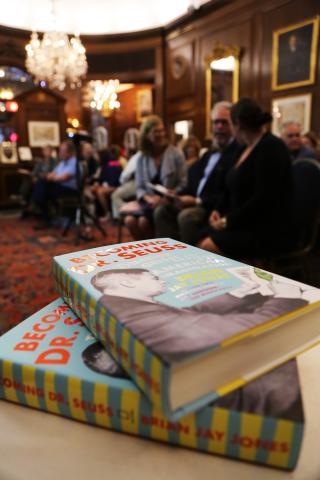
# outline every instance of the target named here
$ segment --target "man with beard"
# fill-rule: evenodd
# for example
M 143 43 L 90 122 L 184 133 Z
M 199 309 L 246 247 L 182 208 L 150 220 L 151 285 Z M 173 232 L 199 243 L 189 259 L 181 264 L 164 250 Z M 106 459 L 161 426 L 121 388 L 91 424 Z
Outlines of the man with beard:
M 212 120 L 213 144 L 211 149 L 197 162 L 188 170 L 188 179 L 186 188 L 181 193 L 172 203 L 167 203 L 157 210 L 154 217 L 157 237 L 169 237 L 178 239 L 189 244 L 195 244 L 198 239 L 198 230 L 205 225 L 211 211 L 221 202 L 226 174 L 231 167 L 239 157 L 242 149 L 232 136 L 231 122 L 230 117 L 231 103 L 223 101 L 216 104 L 212 112 Z

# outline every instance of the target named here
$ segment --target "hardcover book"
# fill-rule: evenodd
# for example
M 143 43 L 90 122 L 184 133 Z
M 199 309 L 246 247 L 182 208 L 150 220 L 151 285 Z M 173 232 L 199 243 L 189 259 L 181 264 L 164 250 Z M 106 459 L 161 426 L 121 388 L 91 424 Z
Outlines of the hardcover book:
M 148 241 L 132 242 L 63 255 L 54 258 L 53 269 L 58 292 L 82 319 L 89 329 L 106 347 L 115 360 L 126 370 L 137 385 L 168 418 L 176 419 L 202 407 L 295 356 L 320 340 L 320 290 L 184 244 L 170 239 L 155 239 Z
M 244 387 L 225 396 L 196 414 L 191 414 L 176 422 L 170 421 L 148 401 L 120 366 L 116 364 L 103 347 L 90 333 L 84 325 L 60 298 L 20 324 L 0 338 L 0 398 L 31 407 L 103 427 L 194 449 L 292 470 L 297 461 L 303 434 L 303 411 L 296 362 L 293 360 Z

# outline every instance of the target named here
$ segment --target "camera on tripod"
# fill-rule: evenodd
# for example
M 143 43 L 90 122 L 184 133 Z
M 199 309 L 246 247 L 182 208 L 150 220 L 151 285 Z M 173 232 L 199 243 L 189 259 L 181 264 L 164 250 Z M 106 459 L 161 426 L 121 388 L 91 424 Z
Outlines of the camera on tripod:
M 81 154 L 81 143 L 92 143 L 92 138 L 87 131 L 80 132 L 74 133 L 68 133 L 69 139 L 74 143 L 76 151 L 77 166 L 76 171 L 77 195 L 77 203 L 74 215 L 70 216 L 63 232 L 63 236 L 67 235 L 70 228 L 73 223 L 75 224 L 77 232 L 76 239 L 77 244 L 80 239 L 86 239 L 83 230 L 85 231 L 89 223 L 97 228 L 101 232 L 104 237 L 106 237 L 106 231 L 101 225 L 97 217 L 88 207 L 84 194 L 84 190 L 88 173 L 88 167 Z

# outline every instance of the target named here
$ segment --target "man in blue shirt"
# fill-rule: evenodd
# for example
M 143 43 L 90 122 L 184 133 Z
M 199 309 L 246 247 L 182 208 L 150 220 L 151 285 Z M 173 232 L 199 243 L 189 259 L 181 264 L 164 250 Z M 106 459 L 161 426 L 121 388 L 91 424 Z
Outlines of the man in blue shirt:
M 216 104 L 212 112 L 212 122 L 213 144 L 211 149 L 203 155 L 201 159 L 188 169 L 188 179 L 186 187 L 173 204 L 164 205 L 156 211 L 155 218 L 156 236 L 176 238 L 190 244 L 197 244 L 199 229 L 205 225 L 210 212 L 220 206 L 223 196 L 226 174 L 239 157 L 241 152 L 241 147 L 232 137 L 231 121 L 230 117 L 231 103 L 224 101 Z
M 70 141 L 64 141 L 61 145 L 59 151 L 59 162 L 52 172 L 48 173 L 45 178 L 39 180 L 36 184 L 34 190 L 33 200 L 41 208 L 43 219 L 47 225 L 49 222 L 49 213 L 48 206 L 50 201 L 56 200 L 59 198 L 69 196 L 75 196 L 77 193 L 77 162 L 74 144 Z

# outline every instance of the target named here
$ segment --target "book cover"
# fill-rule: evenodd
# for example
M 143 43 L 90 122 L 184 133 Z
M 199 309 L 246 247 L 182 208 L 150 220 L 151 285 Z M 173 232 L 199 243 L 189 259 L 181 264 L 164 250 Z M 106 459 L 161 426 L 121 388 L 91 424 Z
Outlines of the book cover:
M 170 239 L 155 239 L 147 241 L 132 242 L 63 255 L 53 258 L 53 270 L 58 291 L 82 319 L 89 329 L 106 347 L 116 361 L 126 370 L 137 385 L 166 416 L 175 419 L 197 410 L 289 359 L 320 340 L 320 315 L 313 314 L 320 305 L 320 290 L 190 246 Z
M 60 298 L 0 337 L 0 398 L 20 404 L 95 425 L 202 451 L 291 470 L 296 465 L 303 436 L 303 413 L 297 368 L 295 359 L 244 387 L 225 396 L 196 414 L 191 414 L 174 423 L 162 415 L 144 396 L 120 366 L 116 364 L 103 347 L 90 333 L 84 325 Z

